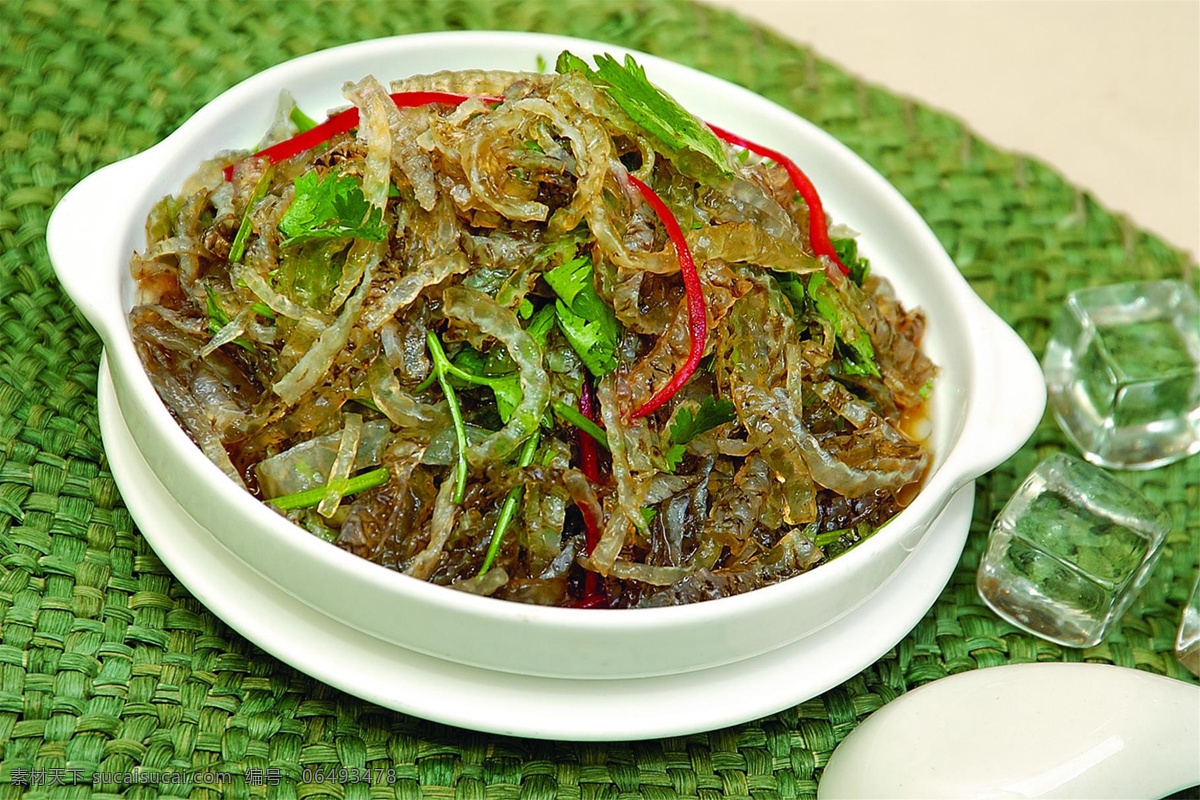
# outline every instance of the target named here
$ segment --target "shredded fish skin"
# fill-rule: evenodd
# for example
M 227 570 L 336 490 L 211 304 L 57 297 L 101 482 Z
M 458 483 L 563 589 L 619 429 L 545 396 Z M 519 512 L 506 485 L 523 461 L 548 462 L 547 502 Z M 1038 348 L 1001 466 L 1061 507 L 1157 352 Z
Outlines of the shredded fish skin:
M 912 501 L 934 458 L 918 434 L 938 369 L 921 348 L 927 318 L 855 258 L 854 232 L 839 223 L 827 227 L 854 278 L 814 251 L 808 210 L 786 167 L 715 140 L 705 154 L 654 125 L 608 82 L 572 69 L 560 75 L 469 69 L 408 77 L 387 85 L 373 75 L 344 85 L 348 124 L 318 143 L 295 148 L 294 99 L 284 92 L 256 153 L 219 153 L 149 211 L 145 245 L 129 262 L 137 293 L 129 328 L 154 387 L 188 436 L 228 478 L 261 500 L 300 495 L 277 512 L 336 546 L 409 576 L 480 596 L 533 604 L 614 608 L 657 607 L 710 600 L 758 588 L 814 569 L 871 534 Z M 705 346 L 693 359 L 689 308 L 673 224 L 678 225 L 703 295 Z M 674 394 L 639 420 L 630 416 L 669 383 Z M 659 200 L 668 215 L 655 212 L 632 178 Z

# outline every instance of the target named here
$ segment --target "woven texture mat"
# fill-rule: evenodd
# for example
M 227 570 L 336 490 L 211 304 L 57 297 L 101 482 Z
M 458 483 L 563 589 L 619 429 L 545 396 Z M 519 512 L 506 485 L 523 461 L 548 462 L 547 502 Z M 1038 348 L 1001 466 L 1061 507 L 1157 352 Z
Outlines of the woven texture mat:
M 318 0 L 148 0 L 142 2 L 0 1 L 0 756 L 0 797 L 80 797 L 91 791 L 90 772 L 281 769 L 278 786 L 248 786 L 240 778 L 225 796 L 510 798 L 586 800 L 621 798 L 811 797 L 831 749 L 864 717 L 911 687 L 963 670 L 1034 660 L 1106 662 L 1189 679 L 1171 653 L 1176 624 L 1197 565 L 1199 461 L 1125 477 L 1170 512 L 1175 525 L 1153 580 L 1119 630 L 1100 646 L 1081 651 L 1063 649 L 1015 630 L 984 608 L 973 587 L 975 568 L 992 516 L 1039 459 L 1068 446 L 1048 418 L 1018 455 L 979 482 L 971 537 L 959 568 L 932 611 L 889 655 L 845 684 L 791 710 L 757 722 L 706 734 L 636 744 L 582 745 L 514 740 L 457 730 L 380 709 L 327 687 L 260 652 L 207 611 L 164 568 L 136 530 L 110 478 L 98 431 L 95 395 L 100 342 L 57 286 L 43 242 L 47 217 L 60 196 L 87 173 L 156 143 L 217 93 L 265 67 L 314 50 L 375 36 L 456 28 L 538 30 L 606 40 L 672 58 L 751 88 L 818 123 L 866 158 L 901 190 L 931 225 L 972 285 L 1041 355 L 1050 321 L 1065 293 L 1082 285 L 1197 274 L 1184 255 L 1107 211 L 1042 164 L 992 149 L 949 117 L 865 84 L 799 47 L 723 13 L 669 0 L 600 3 L 553 0 L 329 3 Z M 303 766 L 395 768 L 395 784 L 302 784 Z M 84 785 L 22 789 L 9 783 L 12 770 L 84 769 Z M 125 789 L 131 797 L 189 793 L 179 787 Z M 218 790 L 196 789 L 193 796 L 216 797 Z

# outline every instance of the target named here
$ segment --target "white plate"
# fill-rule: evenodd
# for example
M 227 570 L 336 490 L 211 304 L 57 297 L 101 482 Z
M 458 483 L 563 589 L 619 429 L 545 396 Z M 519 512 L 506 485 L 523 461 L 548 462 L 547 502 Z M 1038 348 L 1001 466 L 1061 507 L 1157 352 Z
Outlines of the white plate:
M 657 738 L 714 729 L 765 716 L 804 701 L 848 679 L 889 651 L 924 616 L 948 581 L 965 541 L 974 504 L 973 482 L 960 489 L 936 523 L 937 535 L 926 536 L 892 581 L 851 614 L 795 644 L 735 664 L 672 676 L 615 680 L 568 680 L 502 673 L 444 661 L 393 645 L 348 627 L 294 599 L 241 561 L 194 521 L 169 495 L 142 457 L 122 417 L 105 356 L 99 373 L 99 412 L 102 435 L 111 470 L 129 510 L 157 555 L 196 598 L 242 635 L 276 657 L 326 683 L 378 705 L 444 723 L 488 732 L 537 738 L 602 741 Z

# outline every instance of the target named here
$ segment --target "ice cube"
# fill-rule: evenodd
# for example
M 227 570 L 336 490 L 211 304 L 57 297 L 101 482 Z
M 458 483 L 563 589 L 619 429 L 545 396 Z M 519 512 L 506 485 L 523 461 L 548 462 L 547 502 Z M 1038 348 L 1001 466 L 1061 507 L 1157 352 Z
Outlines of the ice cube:
M 1141 469 L 1166 465 L 1200 450 L 1200 304 L 1193 289 L 1181 281 L 1159 281 L 1106 286 L 1075 291 L 1069 295 L 1052 330 L 1043 361 L 1051 408 L 1062 429 L 1089 461 L 1108 468 Z
M 1084 647 L 1095 645 L 1111 630 L 1150 576 L 1172 522 L 1166 512 L 1105 472 L 1075 458 L 1060 453 L 1041 462 L 1016 491 L 995 520 L 977 575 L 977 588 L 982 598 L 997 614 L 1021 628 L 1065 646 Z

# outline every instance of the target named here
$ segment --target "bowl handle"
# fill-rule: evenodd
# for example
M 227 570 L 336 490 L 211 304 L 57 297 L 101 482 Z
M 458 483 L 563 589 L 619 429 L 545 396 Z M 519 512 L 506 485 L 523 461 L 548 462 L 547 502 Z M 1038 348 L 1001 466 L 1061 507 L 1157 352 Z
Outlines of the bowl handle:
M 980 376 L 976 383 L 977 398 L 969 412 L 969 426 L 987 432 L 1003 432 L 998 436 L 983 436 L 966 451 L 966 460 L 962 469 L 973 479 L 997 467 L 1015 453 L 1033 435 L 1045 412 L 1047 397 L 1045 380 L 1037 360 L 1030 349 L 1014 330 L 982 302 L 978 301 L 981 321 L 990 328 L 988 361 L 976 365 Z
M 972 400 L 966 415 L 965 430 L 981 431 L 984 435 L 958 445 L 950 459 L 939 468 L 955 477 L 940 502 L 933 504 L 910 526 L 901 543 L 906 551 L 914 549 L 954 496 L 967 484 L 998 466 L 1015 453 L 1032 435 L 1044 414 L 1047 396 L 1045 382 L 1036 358 L 1018 334 L 980 300 L 976 300 L 978 307 L 977 324 L 987 326 L 980 362 L 975 365 L 978 372 L 972 388 Z
M 48 252 L 56 274 L 68 294 L 102 338 L 107 339 L 113 309 L 120 309 L 119 294 L 120 282 L 111 265 L 125 268 L 132 252 L 120 253 L 126 235 L 120 223 L 133 196 L 142 187 L 144 167 L 148 162 L 144 153 L 109 165 L 89 175 L 69 190 L 56 206 L 47 225 Z

